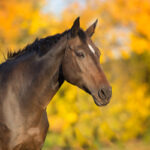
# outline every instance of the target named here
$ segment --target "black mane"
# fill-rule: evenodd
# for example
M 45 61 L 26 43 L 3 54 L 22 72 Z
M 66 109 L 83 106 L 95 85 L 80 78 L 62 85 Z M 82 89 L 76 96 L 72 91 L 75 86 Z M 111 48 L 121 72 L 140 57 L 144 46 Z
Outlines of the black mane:
M 34 51 L 35 52 L 40 56 L 42 56 L 48 52 L 52 46 L 58 42 L 61 37 L 68 33 L 69 33 L 70 30 L 66 30 L 66 31 L 60 34 L 52 35 L 54 36 L 49 36 L 45 38 L 39 39 L 38 38 L 32 43 L 28 45 L 23 49 L 16 52 L 8 52 L 7 55 L 8 60 L 11 59 L 16 58 L 23 55 Z M 85 42 L 86 40 L 86 36 L 83 30 L 81 28 L 78 33 L 79 36 L 82 41 Z
M 9 59 L 16 58 L 23 55 L 28 53 L 31 52 L 35 51 L 38 55 L 39 53 L 39 56 L 42 56 L 48 52 L 52 46 L 58 42 L 60 38 L 69 32 L 69 30 L 66 31 L 61 34 L 57 34 L 52 36 L 45 37 L 47 38 L 38 39 L 38 38 L 32 43 L 28 45 L 23 49 L 16 52 L 8 52 L 7 54 L 7 58 Z

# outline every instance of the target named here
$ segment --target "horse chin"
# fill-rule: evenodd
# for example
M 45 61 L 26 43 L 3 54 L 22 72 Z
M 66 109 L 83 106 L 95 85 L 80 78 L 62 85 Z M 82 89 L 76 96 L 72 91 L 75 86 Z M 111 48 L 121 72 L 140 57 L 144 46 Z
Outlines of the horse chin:
M 100 99 L 98 99 L 94 96 L 92 95 L 93 98 L 96 105 L 102 107 L 102 106 L 106 106 L 108 103 L 109 102 L 104 102 Z

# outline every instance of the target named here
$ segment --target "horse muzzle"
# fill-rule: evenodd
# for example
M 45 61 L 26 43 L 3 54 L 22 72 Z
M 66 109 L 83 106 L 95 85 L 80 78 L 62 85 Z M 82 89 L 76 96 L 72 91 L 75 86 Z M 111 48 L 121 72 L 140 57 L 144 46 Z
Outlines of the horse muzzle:
M 108 104 L 109 103 L 112 96 L 112 87 L 103 87 L 99 89 L 97 96 L 93 96 L 94 101 L 96 105 L 100 106 L 104 106 Z

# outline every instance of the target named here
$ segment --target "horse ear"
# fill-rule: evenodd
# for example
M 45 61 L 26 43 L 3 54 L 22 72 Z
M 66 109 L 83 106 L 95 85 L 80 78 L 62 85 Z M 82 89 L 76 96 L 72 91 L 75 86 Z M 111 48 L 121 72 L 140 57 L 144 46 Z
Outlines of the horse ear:
M 71 28 L 71 36 L 73 37 L 77 35 L 80 28 L 80 17 L 76 18 L 76 20 L 74 22 L 72 27 Z
M 98 18 L 86 31 L 87 35 L 90 37 L 94 34 L 95 30 L 98 20 Z

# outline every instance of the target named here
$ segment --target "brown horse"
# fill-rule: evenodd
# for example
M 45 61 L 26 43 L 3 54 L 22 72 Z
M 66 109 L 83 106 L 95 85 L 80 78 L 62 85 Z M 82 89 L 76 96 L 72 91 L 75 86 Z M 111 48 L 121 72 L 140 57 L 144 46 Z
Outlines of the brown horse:
M 10 53 L 7 61 L 0 65 L 0 150 L 41 150 L 46 136 L 49 125 L 47 119 L 46 108 L 51 99 L 56 93 L 64 81 L 65 80 L 75 85 L 84 90 L 91 95 L 98 106 L 102 106 L 108 104 L 112 94 L 112 90 L 103 72 L 99 62 L 100 54 L 99 49 L 94 44 L 91 39 L 96 27 L 97 21 L 93 24 L 84 32 L 80 27 L 79 18 L 77 18 L 74 23 L 71 29 L 59 34 L 41 39 L 34 42 L 21 51 L 14 53 Z

